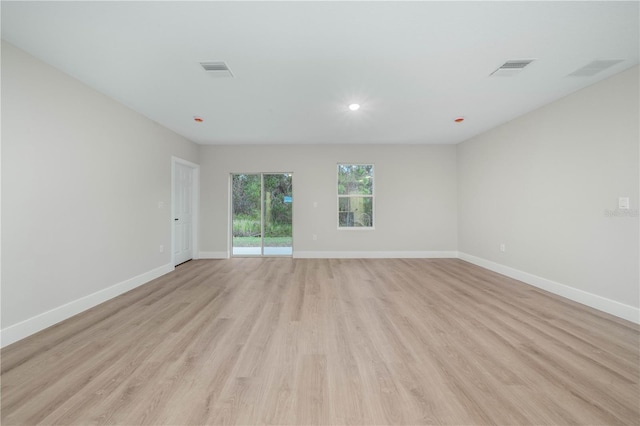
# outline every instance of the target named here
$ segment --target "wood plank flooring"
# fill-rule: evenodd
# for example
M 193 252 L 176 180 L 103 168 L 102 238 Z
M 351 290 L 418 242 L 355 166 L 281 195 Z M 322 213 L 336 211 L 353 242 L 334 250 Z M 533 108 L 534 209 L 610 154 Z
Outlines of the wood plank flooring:
M 3 425 L 59 424 L 184 425 L 221 424 L 320 425 L 416 425 L 425 424 L 480 425 L 640 424 L 639 353 L 640 327 L 456 259 L 238 259 L 189 261 L 168 275 L 1 350 L 1 419 Z

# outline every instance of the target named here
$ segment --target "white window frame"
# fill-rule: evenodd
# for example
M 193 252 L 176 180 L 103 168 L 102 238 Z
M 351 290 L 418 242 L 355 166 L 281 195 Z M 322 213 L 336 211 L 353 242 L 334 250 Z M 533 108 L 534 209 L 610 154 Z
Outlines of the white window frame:
M 336 164 L 336 187 L 337 199 L 336 210 L 337 230 L 355 230 L 360 231 L 375 230 L 376 215 L 375 210 L 376 203 L 375 200 L 375 187 L 376 183 L 375 172 L 375 164 L 371 162 L 355 163 L 345 162 L 341 162 Z M 339 194 L 339 178 L 340 174 L 339 172 L 340 166 L 371 166 L 372 173 L 371 173 L 373 181 L 370 195 L 354 194 L 343 195 Z M 372 203 L 371 226 L 340 226 L 340 198 L 370 198 Z

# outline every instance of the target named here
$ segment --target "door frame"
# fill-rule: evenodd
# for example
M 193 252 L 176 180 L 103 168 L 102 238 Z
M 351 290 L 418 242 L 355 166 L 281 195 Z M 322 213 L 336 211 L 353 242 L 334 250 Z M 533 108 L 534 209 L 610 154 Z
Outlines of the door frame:
M 293 184 L 293 172 L 229 172 L 228 191 L 228 208 L 228 224 L 227 229 L 228 241 L 227 246 L 229 258 L 238 257 L 287 257 L 294 258 L 294 253 L 293 228 L 295 210 L 292 206 L 292 216 L 291 220 L 292 230 L 291 255 L 265 255 L 264 252 L 264 196 L 264 175 L 290 174 Z M 260 202 L 261 218 L 261 255 L 233 255 L 233 218 L 234 214 L 233 207 L 233 188 L 232 190 L 233 175 L 239 175 L 237 174 L 252 175 L 260 175 L 261 179 L 261 198 Z M 293 195 L 293 188 L 292 190 L 292 197 Z
M 199 226 L 199 210 L 200 178 L 200 165 L 172 155 L 171 160 L 171 215 L 170 219 L 171 223 L 171 263 L 175 268 L 175 229 L 174 225 L 175 211 L 175 178 L 176 164 L 180 164 L 189 167 L 193 169 L 192 178 L 192 230 L 191 240 L 192 246 L 192 259 L 199 259 L 199 246 L 198 242 Z

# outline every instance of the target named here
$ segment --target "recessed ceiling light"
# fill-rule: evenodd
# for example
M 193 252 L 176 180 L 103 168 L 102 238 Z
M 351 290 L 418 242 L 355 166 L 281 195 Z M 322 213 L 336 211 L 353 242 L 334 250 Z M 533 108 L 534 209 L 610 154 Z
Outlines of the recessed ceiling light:
M 360 105 L 356 103 L 353 103 L 348 106 L 348 108 L 352 111 L 357 111 L 360 107 Z

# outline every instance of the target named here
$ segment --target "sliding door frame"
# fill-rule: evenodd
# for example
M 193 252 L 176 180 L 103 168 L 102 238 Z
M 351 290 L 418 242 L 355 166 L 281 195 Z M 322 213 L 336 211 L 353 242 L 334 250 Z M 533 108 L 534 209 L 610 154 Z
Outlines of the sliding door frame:
M 291 217 L 291 254 L 265 254 L 265 204 L 265 184 L 264 179 L 265 175 L 289 175 L 291 180 L 292 190 L 291 196 L 293 196 L 293 172 L 232 172 L 229 176 L 229 247 L 230 257 L 293 257 L 293 219 L 294 213 L 292 204 Z M 260 175 L 260 254 L 234 254 L 233 231 L 234 218 L 233 181 L 234 175 Z

